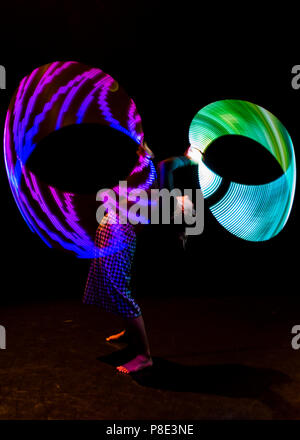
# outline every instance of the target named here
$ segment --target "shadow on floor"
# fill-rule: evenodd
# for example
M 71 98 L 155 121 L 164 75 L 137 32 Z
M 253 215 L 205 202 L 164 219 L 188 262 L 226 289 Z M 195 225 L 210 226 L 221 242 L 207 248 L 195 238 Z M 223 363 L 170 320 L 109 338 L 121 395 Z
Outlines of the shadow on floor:
M 154 357 L 152 367 L 136 373 L 132 373 L 131 376 L 139 385 L 163 390 L 209 394 L 224 396 L 234 398 L 247 398 L 259 400 L 263 404 L 269 407 L 274 418 L 294 419 L 300 417 L 300 413 L 299 409 L 293 407 L 281 397 L 278 393 L 273 391 L 272 387 L 292 382 L 290 377 L 279 371 L 269 368 L 259 368 L 238 364 L 187 365 L 180 364 L 176 362 Z M 132 358 L 132 354 L 126 348 L 97 359 L 101 361 L 113 365 L 120 365 L 126 362 Z

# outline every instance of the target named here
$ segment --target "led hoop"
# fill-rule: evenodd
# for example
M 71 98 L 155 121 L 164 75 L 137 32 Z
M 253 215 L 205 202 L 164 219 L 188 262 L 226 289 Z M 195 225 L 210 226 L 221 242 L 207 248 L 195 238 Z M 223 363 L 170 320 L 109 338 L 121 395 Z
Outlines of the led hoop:
M 291 139 L 285 127 L 273 114 L 261 107 L 249 102 L 238 100 L 222 100 L 210 104 L 199 111 L 194 118 L 190 126 L 189 135 L 190 144 L 198 148 L 204 153 L 211 143 L 218 138 L 225 135 L 242 135 L 258 142 L 274 156 L 280 165 L 284 173 L 281 177 L 269 183 L 261 185 L 247 185 L 231 182 L 227 192 L 219 201 L 209 208 L 219 223 L 228 231 L 238 237 L 250 241 L 265 241 L 277 235 L 284 227 L 290 214 L 294 198 L 296 179 L 296 167 L 294 149 Z M 208 198 L 217 191 L 223 179 L 205 165 L 202 159 L 199 165 L 199 180 L 204 198 Z
M 95 256 L 94 236 L 97 225 L 95 217 L 96 209 L 96 195 L 80 195 L 60 191 L 39 180 L 26 166 L 26 162 L 38 142 L 52 132 L 66 126 L 84 123 L 97 123 L 107 125 L 128 135 L 138 144 L 142 141 L 144 136 L 140 118 L 134 102 L 112 77 L 97 69 L 75 62 L 54 62 L 37 68 L 22 80 L 10 103 L 6 118 L 4 134 L 4 153 L 6 169 L 11 189 L 20 212 L 31 230 L 37 233 L 49 247 L 55 246 L 70 251 L 80 258 L 91 258 Z M 143 173 L 146 186 L 151 184 L 154 178 L 150 161 L 145 161 L 131 172 Z M 115 249 L 104 249 L 103 253 L 115 252 Z M 118 251 L 123 243 L 119 243 Z

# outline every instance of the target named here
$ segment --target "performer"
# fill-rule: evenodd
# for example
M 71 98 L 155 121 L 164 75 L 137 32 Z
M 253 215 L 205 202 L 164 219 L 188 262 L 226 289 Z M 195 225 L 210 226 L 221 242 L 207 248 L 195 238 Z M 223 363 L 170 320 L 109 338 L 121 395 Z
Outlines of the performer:
M 122 224 L 112 222 L 112 213 L 108 212 L 103 218 L 97 230 L 95 243 L 96 247 L 100 251 L 109 247 L 117 248 L 122 243 L 121 250 L 110 254 L 97 257 L 92 261 L 84 294 L 83 302 L 87 304 L 96 304 L 103 307 L 106 311 L 114 313 L 122 317 L 125 329 L 118 333 L 106 338 L 106 342 L 126 340 L 136 354 L 134 358 L 123 365 L 116 367 L 119 372 L 127 374 L 132 373 L 153 365 L 149 344 L 144 322 L 140 308 L 131 295 L 131 268 L 136 246 L 136 233 L 141 230 L 141 224 L 134 225 L 130 223 Z M 183 179 L 182 185 L 193 188 L 195 178 L 198 183 L 198 174 L 193 175 L 197 170 L 197 164 L 201 157 L 202 152 L 190 146 L 183 156 L 166 159 L 158 164 L 159 182 L 160 189 L 166 188 L 170 191 L 175 188 L 174 177 L 175 170 L 186 168 L 189 173 Z M 193 202 L 186 196 L 178 196 L 174 216 L 180 211 L 193 211 Z M 139 148 L 138 153 L 139 157 L 145 157 L 149 162 L 155 156 L 144 142 Z M 135 173 L 127 178 L 127 186 L 134 187 L 138 186 L 139 173 Z M 185 247 L 186 237 L 185 232 L 180 224 L 179 238 Z M 152 188 L 157 186 L 156 179 L 153 183 Z M 179 184 L 178 178 L 176 184 Z
M 131 270 L 136 247 L 136 233 L 141 230 L 141 224 L 134 225 L 128 222 L 124 224 L 119 222 L 121 211 L 114 213 L 107 211 L 97 229 L 95 242 L 96 248 L 96 254 L 91 264 L 85 289 L 83 300 L 84 304 L 97 304 L 106 310 L 123 318 L 125 330 L 118 334 L 106 339 L 108 341 L 118 339 L 127 333 L 129 344 L 135 354 L 134 358 L 127 363 L 116 368 L 119 372 L 127 374 L 152 366 L 152 361 L 148 339 L 142 314 L 139 306 L 131 295 Z M 128 188 L 136 188 L 145 178 L 145 169 L 151 172 L 151 167 L 155 170 L 152 160 L 154 155 L 145 142 L 137 150 L 139 158 L 137 166 L 127 179 Z M 156 173 L 151 187 L 157 186 Z M 105 254 L 106 248 L 115 250 L 109 254 Z M 128 201 L 128 209 L 130 206 L 130 201 Z

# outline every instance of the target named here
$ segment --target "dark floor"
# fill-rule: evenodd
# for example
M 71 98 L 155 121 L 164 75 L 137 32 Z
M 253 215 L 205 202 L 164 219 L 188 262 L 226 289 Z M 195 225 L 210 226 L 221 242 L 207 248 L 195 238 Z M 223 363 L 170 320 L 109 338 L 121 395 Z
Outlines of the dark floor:
M 262 297 L 190 298 L 186 297 L 167 300 L 156 299 L 140 301 L 149 333 L 154 361 L 153 368 L 133 376 L 116 375 L 114 366 L 126 359 L 125 345 L 108 345 L 103 339 L 112 332 L 121 329 L 117 319 L 91 306 L 85 306 L 76 300 L 1 307 L 0 324 L 6 327 L 7 350 L 0 350 L 0 419 L 7 419 L 187 419 L 191 420 L 216 419 L 300 419 L 300 350 L 294 350 L 291 345 L 291 328 L 300 322 L 298 313 L 300 301 L 295 298 L 283 297 Z

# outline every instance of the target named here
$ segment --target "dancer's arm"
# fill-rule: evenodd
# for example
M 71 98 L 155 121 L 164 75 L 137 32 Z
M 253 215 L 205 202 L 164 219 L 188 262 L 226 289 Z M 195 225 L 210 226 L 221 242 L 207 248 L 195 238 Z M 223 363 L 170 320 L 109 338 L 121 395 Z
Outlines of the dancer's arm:
M 183 156 L 179 156 L 177 157 L 172 157 L 162 161 L 158 165 L 159 185 L 160 189 L 167 188 L 170 192 L 174 187 L 174 171 L 182 167 L 190 165 L 190 161 L 187 157 Z

